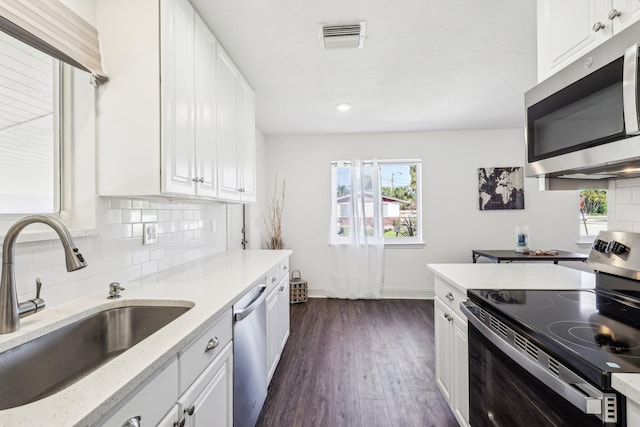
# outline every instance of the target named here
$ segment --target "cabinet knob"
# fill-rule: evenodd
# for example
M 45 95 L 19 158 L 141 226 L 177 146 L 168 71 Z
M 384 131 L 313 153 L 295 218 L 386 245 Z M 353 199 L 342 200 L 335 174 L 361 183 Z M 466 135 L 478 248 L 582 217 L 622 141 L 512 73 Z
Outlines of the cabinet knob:
M 184 418 L 179 419 L 179 420 L 174 422 L 173 427 L 184 427 L 186 423 L 186 418 L 182 417 Z
M 184 410 L 184 414 L 185 413 L 191 416 L 192 415 L 194 414 L 195 410 L 195 404 L 192 405 Z
M 219 346 L 219 340 L 216 336 L 208 341 L 205 351 L 206 352 L 207 352 L 216 348 Z
M 592 30 L 595 32 L 597 32 L 605 28 L 606 26 L 600 22 L 597 22 L 593 25 Z
M 273 276 L 272 277 L 271 282 L 273 283 L 277 281 L 278 280 L 277 277 Z
M 141 416 L 137 416 L 133 417 L 124 422 L 121 427 L 140 427 Z
M 454 297 L 452 293 L 450 292 L 449 291 L 446 295 L 446 298 L 451 301 L 454 301 Z
M 452 321 L 452 318 L 450 314 L 446 313 L 444 313 L 444 316 L 447 321 Z
M 281 292 L 284 291 L 284 285 L 282 285 L 279 289 Z
M 608 18 L 609 20 L 613 20 L 618 17 L 623 13 L 615 9 L 612 9 L 608 14 Z

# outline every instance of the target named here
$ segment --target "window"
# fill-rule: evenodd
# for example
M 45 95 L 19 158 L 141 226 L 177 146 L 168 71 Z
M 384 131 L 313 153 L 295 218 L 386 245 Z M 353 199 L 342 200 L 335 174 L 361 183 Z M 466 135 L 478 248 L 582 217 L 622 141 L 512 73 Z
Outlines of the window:
M 579 206 L 580 240 L 585 242 L 594 240 L 600 230 L 607 230 L 607 190 L 580 190 L 579 195 Z
M 373 161 L 364 161 L 361 177 L 354 177 L 351 162 L 332 162 L 332 201 L 333 211 L 332 224 L 336 224 L 335 231 L 330 238 L 333 243 L 338 243 L 349 236 L 351 227 L 351 211 L 355 205 L 365 217 L 367 235 L 374 235 L 376 227 L 380 225 L 384 238 L 385 244 L 411 244 L 422 243 L 421 203 L 420 198 L 421 160 L 380 160 L 378 171 L 373 171 Z M 361 187 L 354 184 L 354 178 L 361 181 L 363 204 L 351 204 L 352 189 Z M 375 188 L 380 188 L 380 195 L 376 197 Z M 379 178 L 377 185 L 372 181 Z M 380 212 L 378 219 L 376 212 Z
M 59 212 L 60 186 L 59 148 L 60 74 L 58 61 L 5 34 L 0 31 L 0 55 L 2 59 L 0 67 L 0 214 L 49 213 Z

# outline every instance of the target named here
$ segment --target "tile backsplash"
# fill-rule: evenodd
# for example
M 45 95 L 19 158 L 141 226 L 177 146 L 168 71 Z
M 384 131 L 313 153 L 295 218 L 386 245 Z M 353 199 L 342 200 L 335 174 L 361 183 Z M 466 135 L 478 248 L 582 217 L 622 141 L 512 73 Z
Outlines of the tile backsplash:
M 102 198 L 99 203 L 98 228 L 94 234 L 74 238 L 76 245 L 87 261 L 88 267 L 74 272 L 66 272 L 62 245 L 58 240 L 18 243 L 15 253 L 15 267 L 18 296 L 20 301 L 32 298 L 35 292 L 35 279 L 40 278 L 43 284 L 42 297 L 49 307 L 96 292 L 104 291 L 106 296 L 109 283 L 116 281 L 126 287 L 130 285 L 141 286 L 151 285 L 158 280 L 158 274 L 173 267 L 225 251 L 227 247 L 226 230 L 226 205 L 217 203 L 199 203 L 158 199 L 138 199 Z M 143 226 L 145 222 L 157 222 L 157 244 L 143 245 Z

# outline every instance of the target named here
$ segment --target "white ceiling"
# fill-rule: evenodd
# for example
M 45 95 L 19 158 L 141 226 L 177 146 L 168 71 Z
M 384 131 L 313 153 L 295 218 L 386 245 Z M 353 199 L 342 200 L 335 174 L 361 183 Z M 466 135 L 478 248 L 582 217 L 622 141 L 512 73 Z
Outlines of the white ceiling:
M 256 92 L 256 125 L 265 135 L 509 128 L 523 126 L 523 93 L 536 82 L 536 8 L 534 0 L 459 0 L 453 1 L 410 0 L 192 0 L 193 3 Z M 366 41 L 363 49 L 323 50 L 319 38 L 319 24 L 366 20 Z M 341 114 L 333 107 L 340 102 L 353 103 L 353 109 Z

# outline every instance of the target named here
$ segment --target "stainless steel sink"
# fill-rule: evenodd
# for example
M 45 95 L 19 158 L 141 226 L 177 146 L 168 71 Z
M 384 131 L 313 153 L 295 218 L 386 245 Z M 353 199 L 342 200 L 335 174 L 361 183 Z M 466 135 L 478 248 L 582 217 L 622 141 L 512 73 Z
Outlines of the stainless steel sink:
M 138 343 L 187 311 L 190 307 L 166 306 L 126 306 L 106 310 L 83 319 L 16 347 L 0 353 L 0 410 L 27 404 L 51 395 L 67 387 Z

